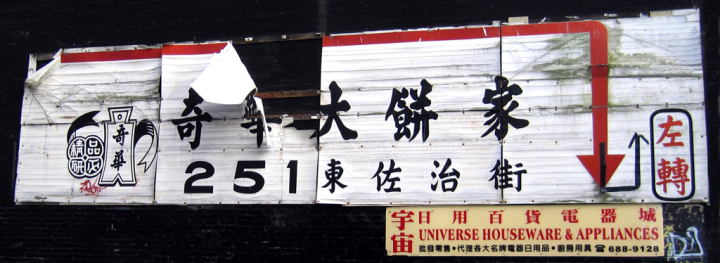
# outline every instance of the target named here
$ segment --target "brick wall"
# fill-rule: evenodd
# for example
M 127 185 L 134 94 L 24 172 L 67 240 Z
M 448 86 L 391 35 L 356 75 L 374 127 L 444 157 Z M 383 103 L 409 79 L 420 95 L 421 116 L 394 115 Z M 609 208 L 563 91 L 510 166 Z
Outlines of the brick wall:
M 561 258 L 423 258 L 387 257 L 384 248 L 385 219 L 383 207 L 345 207 L 329 205 L 85 206 L 15 206 L 13 198 L 15 144 L 18 140 L 21 101 L 28 53 L 55 52 L 58 48 L 233 39 L 251 36 L 309 32 L 339 33 L 372 30 L 477 24 L 488 24 L 495 20 L 506 21 L 509 16 L 529 16 L 532 23 L 546 17 L 551 21 L 561 21 L 571 15 L 590 19 L 606 13 L 635 15 L 654 10 L 700 7 L 702 11 L 703 44 L 711 173 L 718 170 L 718 126 L 720 58 L 720 3 L 712 1 L 673 1 L 631 0 L 588 1 L 426 1 L 356 1 L 313 0 L 247 1 L 232 4 L 183 1 L 127 1 L 120 3 L 102 1 L 15 1 L 2 4 L 0 10 L 0 46 L 4 52 L 0 57 L 0 173 L 0 262 L 39 262 L 50 261 L 94 262 L 103 261 L 153 262 L 296 261 L 310 262 L 329 261 L 413 261 L 454 262 L 458 261 L 593 262 L 661 261 L 663 259 Z M 238 49 L 259 87 L 269 90 L 310 89 L 319 87 L 319 39 L 287 43 L 249 44 Z M 703 245 L 711 260 L 718 257 L 718 210 L 715 206 L 704 206 L 705 229 Z M 711 202 L 720 201 L 718 180 L 711 174 Z M 282 112 L 284 105 L 280 103 L 269 107 Z M 317 105 L 317 101 L 305 101 L 305 105 Z

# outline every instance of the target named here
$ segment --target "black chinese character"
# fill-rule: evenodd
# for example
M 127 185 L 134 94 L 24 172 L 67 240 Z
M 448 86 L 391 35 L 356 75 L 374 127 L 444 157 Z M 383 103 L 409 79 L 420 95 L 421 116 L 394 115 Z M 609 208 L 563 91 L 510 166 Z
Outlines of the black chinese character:
M 245 101 L 243 118 L 245 118 L 253 115 L 259 112 L 255 98 L 257 91 L 258 90 L 254 89 L 246 96 Z
M 456 169 L 452 169 L 452 172 L 448 173 L 446 172 L 449 167 L 452 163 L 451 159 L 448 158 L 445 163 L 439 175 L 434 172 L 431 173 L 434 182 L 431 186 L 431 190 L 436 191 L 439 181 L 442 181 L 442 188 L 443 192 L 454 192 L 458 185 L 458 180 L 460 173 Z M 438 161 L 433 161 L 436 168 L 440 165 Z M 453 186 L 447 187 L 449 182 Z
M 119 168 L 123 166 L 126 162 L 124 159 L 123 152 L 124 154 L 124 150 L 119 150 L 121 151 L 116 152 L 114 157 L 113 162 L 111 165 L 111 167 L 116 168 L 119 172 Z
M 338 102 L 342 94 L 342 91 L 334 80 L 329 86 L 331 101 L 329 105 L 321 105 L 320 109 L 322 113 L 328 115 L 328 119 L 320 130 L 315 132 L 310 138 L 319 137 L 328 133 L 331 127 L 333 122 L 335 122 L 344 140 L 355 139 L 358 137 L 358 133 L 346 127 L 342 122 L 337 113 L 339 111 L 347 112 L 351 107 L 349 103 L 345 100 Z
M 325 171 L 325 175 L 328 182 L 321 187 L 324 188 L 330 186 L 329 193 L 334 193 L 336 183 L 340 188 L 344 188 L 348 186 L 339 182 L 344 170 L 340 166 L 341 162 L 331 158 L 331 162 L 327 165 L 331 168 Z
M 389 188 L 383 189 L 386 192 L 401 192 L 401 188 L 395 187 L 396 182 L 400 181 L 400 177 L 390 177 L 392 173 L 396 172 L 400 172 L 403 170 L 399 167 L 395 168 L 395 163 L 392 158 L 390 162 L 390 167 L 385 171 L 381 171 L 384 167 L 383 162 L 379 162 L 379 166 L 374 176 L 370 179 L 377 178 L 377 191 L 379 192 L 382 186 L 389 182 L 390 182 Z M 380 173 L 386 174 L 385 175 L 384 179 L 381 179 Z
M 252 118 L 250 122 L 246 123 L 242 123 L 240 124 L 242 128 L 248 129 L 250 133 L 255 134 L 256 134 L 256 143 L 259 149 L 263 141 L 264 129 L 264 125 L 261 119 Z M 269 123 L 273 122 L 275 123 L 279 123 L 283 122 L 279 119 L 275 119 L 269 118 L 265 120 Z M 268 131 L 272 131 L 272 127 L 268 127 Z
M 427 252 L 426 247 L 425 245 L 419 245 L 419 252 Z
M 182 100 L 186 107 L 180 116 L 186 116 L 192 112 L 194 112 L 197 116 L 180 119 L 176 119 L 172 120 L 173 125 L 177 125 L 177 129 L 181 140 L 190 136 L 195 128 L 196 128 L 194 140 L 190 143 L 191 149 L 196 149 L 200 144 L 202 125 L 201 121 L 212 122 L 212 117 L 209 113 L 204 113 L 197 105 L 203 102 L 203 98 L 198 95 L 191 87 L 189 90 L 189 98 Z M 188 123 L 184 126 L 179 124 L 195 121 L 195 125 Z
M 408 97 L 408 91 L 405 87 L 400 91 L 394 88 L 392 95 L 390 104 L 386 113 L 385 120 L 392 116 L 397 130 L 394 136 L 396 141 L 403 137 L 409 138 L 411 142 L 418 134 L 422 129 L 422 138 L 424 143 L 429 136 L 430 132 L 429 123 L 429 119 L 437 120 L 438 114 L 432 111 L 428 111 L 424 108 L 431 105 L 431 100 L 427 98 L 427 94 L 432 91 L 432 85 L 424 79 L 421 82 L 421 90 L 419 95 L 417 89 L 410 89 L 409 95 L 416 101 L 408 105 L 404 99 Z M 413 123 L 413 128 L 412 135 L 410 130 L 407 126 Z M 396 108 L 400 109 L 398 112 Z
M 123 125 L 124 124 L 119 124 L 119 128 L 117 131 L 117 135 L 112 135 L 113 139 L 122 146 L 124 146 L 125 135 L 127 135 L 129 134 L 125 129 Z
M 504 165 L 501 166 L 500 160 L 497 161 L 493 169 L 489 171 L 494 172 L 492 177 L 488 181 L 495 180 L 495 189 L 503 189 L 513 187 L 511 175 L 517 175 L 517 185 L 515 188 L 517 192 L 521 192 L 521 180 L 522 174 L 527 173 L 525 169 L 514 172 L 512 170 L 512 166 L 509 164 L 507 159 L 504 160 Z M 517 169 L 523 167 L 523 163 L 514 164 Z
M 493 108 L 484 115 L 485 117 L 494 116 L 483 125 L 488 125 L 492 123 L 492 126 L 480 137 L 484 137 L 494 130 L 498 141 L 502 140 L 506 135 L 508 131 L 508 124 L 517 129 L 523 128 L 529 125 L 529 121 L 522 119 L 517 119 L 509 115 L 509 113 L 518 107 L 519 103 L 511 99 L 513 95 L 519 95 L 523 92 L 520 86 L 514 84 L 508 87 L 508 80 L 500 75 L 495 77 L 496 88 L 494 91 L 486 88 L 483 100 L 483 104 L 492 104 Z M 506 109 L 503 108 L 510 102 L 510 106 Z

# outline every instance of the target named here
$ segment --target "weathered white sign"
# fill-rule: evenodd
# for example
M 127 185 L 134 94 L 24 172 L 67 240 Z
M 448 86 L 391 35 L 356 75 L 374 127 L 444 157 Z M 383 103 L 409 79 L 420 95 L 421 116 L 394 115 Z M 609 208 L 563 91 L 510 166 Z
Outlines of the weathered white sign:
M 367 204 L 492 203 L 609 202 L 708 202 L 707 157 L 699 24 L 699 12 L 695 10 L 677 10 L 671 16 L 505 26 L 498 28 L 488 27 L 339 35 L 324 38 L 321 85 L 323 91 L 318 186 L 318 201 L 327 203 Z
M 70 49 L 59 52 L 51 62 L 36 72 L 32 69 L 26 84 L 21 121 L 21 130 L 15 199 L 19 202 L 92 203 L 151 203 L 154 195 L 156 153 L 157 149 L 157 128 L 159 113 L 160 47 L 146 47 L 130 46 L 108 49 Z
M 299 130 L 292 127 L 293 118 L 285 118 L 267 122 L 268 135 L 261 119 L 242 119 L 254 113 L 252 102 L 238 105 L 213 103 L 206 101 L 190 86 L 209 65 L 213 55 L 226 47 L 227 43 L 200 45 L 167 45 L 163 47 L 162 66 L 162 95 L 160 137 L 160 148 L 156 189 L 156 202 L 161 203 L 188 204 L 289 203 L 311 203 L 315 201 L 315 192 L 317 164 L 317 138 L 311 138 L 313 131 Z
M 456 31 L 404 32 L 370 35 L 345 36 L 324 39 L 321 82 L 321 110 L 324 116 L 320 129 L 320 155 L 318 175 L 318 201 L 333 203 L 357 203 L 368 204 L 413 203 L 435 204 L 452 203 L 499 203 L 502 194 L 481 175 L 493 169 L 493 163 L 479 160 L 492 160 L 501 154 L 501 145 L 495 140 L 479 140 L 485 128 L 480 124 L 487 119 L 483 116 L 492 106 L 481 103 L 483 92 L 495 86 L 494 77 L 500 74 L 499 28 L 474 28 Z M 395 43 L 395 38 L 408 40 Z M 352 41 L 350 45 L 343 45 L 345 40 Z
M 110 47 L 66 50 L 41 69 L 30 68 L 23 105 L 15 202 L 219 204 L 256 203 L 423 204 L 469 204 L 581 202 L 588 203 L 631 202 L 708 202 L 707 149 L 698 10 L 676 10 L 669 16 L 588 21 L 353 34 L 324 37 L 323 44 L 320 111 L 324 114 L 317 131 L 296 128 L 292 117 L 267 119 L 256 117 L 263 104 L 253 99 L 255 85 L 230 44 L 223 42 L 208 44 Z

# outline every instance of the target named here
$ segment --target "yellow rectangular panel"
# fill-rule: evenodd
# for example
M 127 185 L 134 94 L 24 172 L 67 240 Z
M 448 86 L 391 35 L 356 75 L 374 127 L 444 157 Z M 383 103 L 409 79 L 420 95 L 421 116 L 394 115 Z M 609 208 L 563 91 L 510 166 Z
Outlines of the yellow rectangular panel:
M 663 256 L 663 240 L 662 231 L 663 223 L 661 204 L 618 204 L 586 205 L 576 204 L 572 205 L 469 206 L 430 207 L 426 206 L 406 207 L 388 207 L 386 215 L 386 247 L 388 255 L 415 256 L 600 256 L 640 257 Z

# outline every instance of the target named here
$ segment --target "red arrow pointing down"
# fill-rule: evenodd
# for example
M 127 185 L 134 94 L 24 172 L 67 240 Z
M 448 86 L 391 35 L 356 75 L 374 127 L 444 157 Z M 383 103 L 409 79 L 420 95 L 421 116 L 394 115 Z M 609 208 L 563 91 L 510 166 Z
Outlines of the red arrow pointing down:
M 503 26 L 499 28 L 476 28 L 424 31 L 414 31 L 323 37 L 323 47 L 333 46 L 407 42 L 458 39 L 491 38 L 501 36 L 508 37 L 517 36 L 577 33 L 590 33 L 591 76 L 593 131 L 593 155 L 577 155 L 578 158 L 600 187 L 604 187 L 610 179 L 625 156 L 607 154 L 607 144 L 608 130 L 607 126 L 608 94 L 608 52 L 607 47 L 608 43 L 607 30 L 603 24 L 597 21 L 583 21 L 580 22 L 546 23 L 540 24 Z M 605 180 L 601 183 L 603 176 Z
M 623 159 L 625 155 L 607 154 L 608 142 L 608 128 L 607 124 L 608 112 L 608 52 L 607 48 L 608 40 L 606 27 L 598 21 L 585 21 L 579 22 L 552 23 L 527 25 L 502 26 L 501 36 L 508 36 L 537 35 L 552 34 L 583 33 L 590 33 L 591 81 L 592 103 L 593 133 L 593 155 L 577 155 L 578 158 L 600 187 L 604 187 L 610 179 Z

